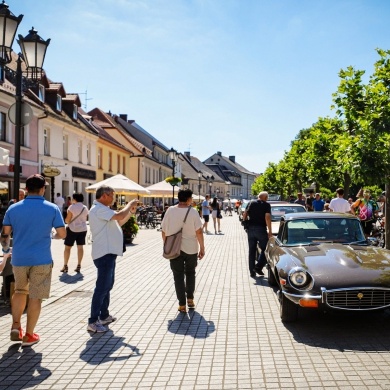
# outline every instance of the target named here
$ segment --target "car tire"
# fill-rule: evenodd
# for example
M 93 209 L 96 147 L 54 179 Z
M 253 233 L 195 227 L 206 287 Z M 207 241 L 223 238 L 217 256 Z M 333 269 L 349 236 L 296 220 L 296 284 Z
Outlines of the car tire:
M 269 286 L 276 286 L 278 285 L 277 280 L 270 266 L 268 264 L 267 270 L 268 268 L 268 282 Z
M 296 320 L 298 316 L 298 306 L 287 298 L 281 291 L 280 294 L 280 316 L 282 321 L 285 322 L 291 322 L 296 321 Z

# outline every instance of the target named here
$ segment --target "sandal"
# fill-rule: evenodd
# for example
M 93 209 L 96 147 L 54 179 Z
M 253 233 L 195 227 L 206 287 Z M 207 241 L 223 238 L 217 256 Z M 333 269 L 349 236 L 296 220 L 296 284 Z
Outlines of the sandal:
M 195 309 L 196 306 L 194 300 L 192 299 L 187 299 L 187 305 L 189 309 Z
M 187 313 L 186 306 L 186 305 L 181 306 L 181 304 L 178 308 L 178 311 L 182 313 Z
M 81 267 L 80 263 L 79 265 L 77 265 L 76 269 L 74 271 L 78 273 L 80 273 Z
M 64 265 L 62 269 L 61 268 L 60 272 L 67 273 L 68 271 L 68 266 L 66 265 Z

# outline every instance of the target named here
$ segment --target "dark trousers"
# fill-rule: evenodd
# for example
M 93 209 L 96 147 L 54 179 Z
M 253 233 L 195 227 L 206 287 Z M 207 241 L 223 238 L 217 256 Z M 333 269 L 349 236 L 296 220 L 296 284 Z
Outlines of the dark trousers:
M 99 319 L 106 319 L 109 315 L 108 309 L 110 301 L 110 292 L 113 288 L 115 277 L 116 255 L 112 254 L 108 254 L 93 261 L 97 269 L 97 276 L 96 285 L 92 299 L 91 310 L 91 316 L 88 321 L 90 323 L 94 323 Z
M 261 270 L 266 264 L 265 250 L 268 242 L 268 235 L 266 227 L 254 226 L 250 226 L 247 231 L 248 236 L 249 254 L 249 269 L 252 273 L 255 267 Z M 256 259 L 256 252 L 257 244 L 258 242 L 261 249 L 260 257 Z M 258 261 L 256 265 L 256 260 Z
M 186 305 L 186 299 L 194 299 L 195 281 L 195 269 L 197 265 L 197 254 L 186 254 L 182 250 L 180 256 L 174 259 L 170 260 L 170 266 L 173 273 L 174 279 L 175 288 L 178 301 L 180 306 Z

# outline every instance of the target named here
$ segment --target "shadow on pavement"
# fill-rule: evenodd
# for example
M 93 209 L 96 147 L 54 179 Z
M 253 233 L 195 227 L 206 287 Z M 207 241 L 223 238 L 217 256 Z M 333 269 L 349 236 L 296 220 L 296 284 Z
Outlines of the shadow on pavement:
M 24 389 L 38 386 L 53 374 L 51 371 L 41 366 L 42 357 L 42 353 L 36 353 L 33 348 L 28 347 L 23 349 L 20 348 L 21 344 L 17 343 L 12 345 L 3 355 L 0 360 L 0 382 L 2 388 Z
M 137 347 L 124 342 L 125 338 L 116 336 L 114 335 L 112 330 L 107 331 L 109 332 L 97 334 L 90 334 L 91 338 L 88 340 L 84 349 L 80 354 L 81 359 L 91 365 L 97 365 L 112 361 L 119 361 L 142 355 Z M 132 352 L 128 353 L 123 348 L 129 348 Z
M 169 320 L 167 328 L 169 332 L 176 334 L 182 335 L 186 335 L 190 336 L 194 338 L 206 338 L 215 331 L 215 326 L 213 322 L 205 320 L 204 317 L 197 312 L 192 310 L 185 314 L 180 312 L 177 317 L 173 320 Z
M 82 273 L 78 273 L 73 275 L 69 275 L 68 273 L 63 273 L 59 276 L 59 280 L 62 282 L 69 284 L 75 284 L 78 282 L 83 280 L 84 278 L 83 274 Z

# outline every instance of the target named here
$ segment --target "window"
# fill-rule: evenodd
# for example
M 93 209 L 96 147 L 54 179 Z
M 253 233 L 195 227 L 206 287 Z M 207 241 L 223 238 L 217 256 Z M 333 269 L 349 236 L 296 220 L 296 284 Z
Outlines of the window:
M 62 97 L 59 95 L 57 95 L 56 104 L 56 110 L 58 111 L 62 111 Z
M 102 148 L 98 148 L 97 154 L 98 153 L 97 157 L 98 163 L 98 168 L 101 169 L 102 169 Z
M 74 104 L 73 107 L 73 119 L 76 120 L 78 119 L 78 108 L 76 104 Z
M 44 129 L 44 138 L 43 143 L 44 141 L 43 149 L 44 155 L 50 155 L 50 130 L 48 129 Z
M 127 157 L 123 156 L 122 167 L 122 171 L 123 175 L 126 175 L 126 158 Z
M 90 165 L 91 165 L 91 144 L 87 144 L 87 151 L 86 149 L 87 155 L 87 164 Z
M 39 99 L 41 102 L 45 102 L 45 88 L 44 86 L 40 84 L 39 86 L 39 90 L 38 95 Z
M 117 158 L 117 173 L 120 173 L 120 156 L 118 153 Z
M 68 159 L 68 136 L 69 135 L 65 134 L 63 136 L 63 157 L 64 159 Z
M 0 141 L 4 141 L 8 140 L 6 138 L 7 134 L 6 133 L 6 114 L 2 112 L 0 114 Z
M 82 141 L 80 140 L 78 140 L 78 155 L 79 163 L 82 163 Z
M 112 171 L 112 152 L 109 152 L 109 157 L 108 166 L 109 164 L 108 169 L 110 171 Z

